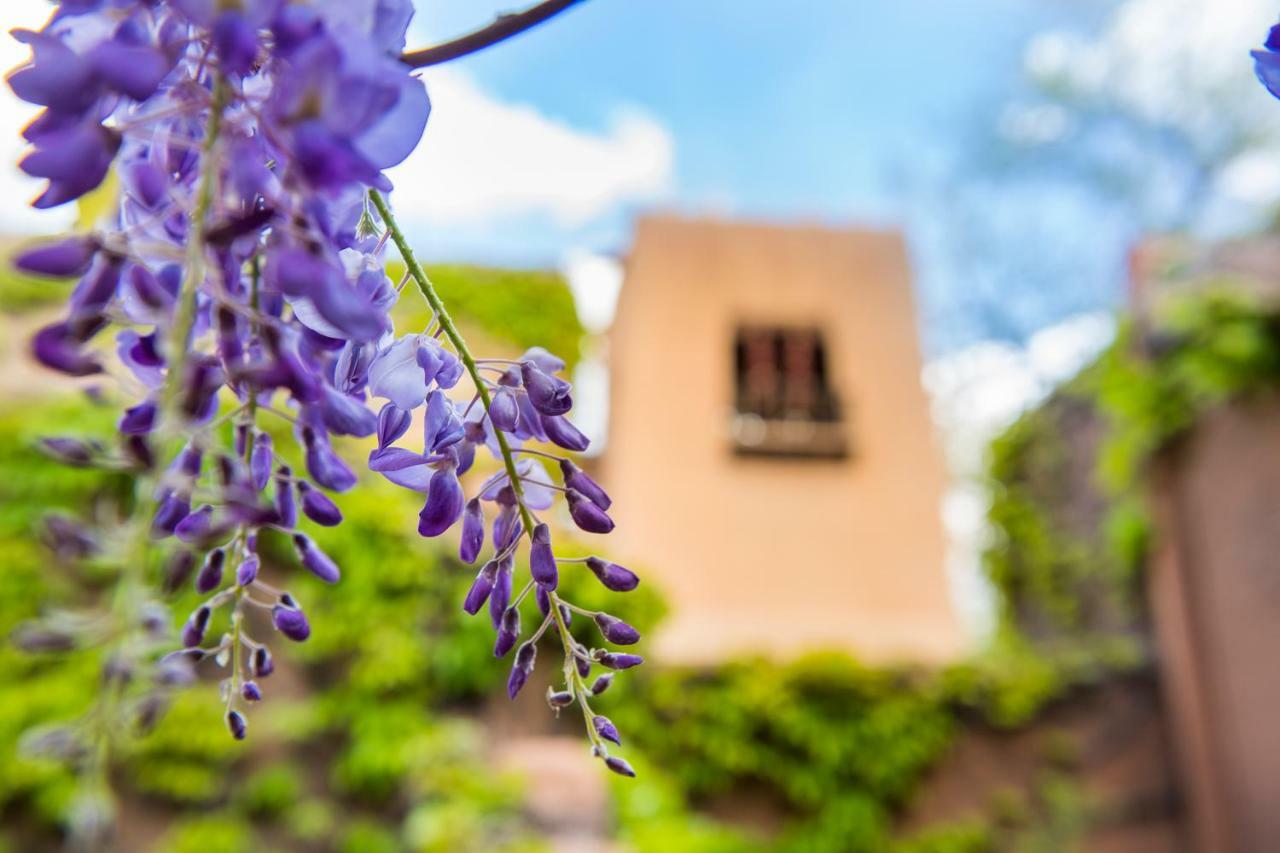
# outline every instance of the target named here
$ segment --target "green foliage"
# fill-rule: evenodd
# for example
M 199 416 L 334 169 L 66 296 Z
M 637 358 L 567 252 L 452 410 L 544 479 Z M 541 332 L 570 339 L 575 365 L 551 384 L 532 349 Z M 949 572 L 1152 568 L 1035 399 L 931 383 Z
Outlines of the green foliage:
M 896 843 L 892 848 L 893 853 L 990 853 L 997 848 L 993 836 L 993 829 L 984 821 L 977 818 L 955 824 L 931 828 L 911 837 Z
M 772 849 L 804 851 L 879 850 L 889 837 L 892 809 L 906 799 L 923 771 L 934 763 L 950 743 L 956 720 L 929 680 L 899 672 L 863 667 L 840 654 L 816 654 L 788 664 L 759 660 L 734 662 L 713 670 L 674 669 L 639 672 L 618 687 L 629 697 L 614 712 L 615 721 L 642 749 L 650 763 L 663 769 L 680 791 L 665 791 L 665 803 L 684 798 L 703 799 L 745 787 L 770 794 L 792 818 Z M 685 831 L 707 840 L 687 849 L 743 849 L 751 844 L 746 838 L 722 838 L 695 823 Z M 630 829 L 641 841 L 651 829 L 647 816 Z
M 31 276 L 12 269 L 7 257 L 0 257 L 0 312 L 18 314 L 63 303 L 69 295 L 74 284 L 72 281 Z
M 158 849 L 171 853 L 252 853 L 255 849 L 253 828 L 242 819 L 230 814 L 196 815 L 178 820 L 158 845 Z
M 639 780 L 610 779 L 618 841 L 631 850 L 748 853 L 767 850 L 911 853 L 971 853 L 999 849 L 1068 849 L 1089 819 L 1089 807 L 1071 777 L 1071 744 L 1058 744 L 1043 759 L 1053 766 L 1034 791 L 1022 792 L 970 819 L 895 838 L 895 822 L 922 780 L 968 724 L 1021 727 L 1069 688 L 1142 663 L 1141 650 L 1125 630 L 1086 632 L 1099 594 L 1129 604 L 1149 536 L 1139 488 L 1147 459 L 1212 404 L 1274 384 L 1280 376 L 1280 331 L 1270 314 L 1213 299 L 1170 316 L 1170 337 L 1153 360 L 1135 358 L 1131 330 L 1062 393 L 1106 413 L 1098 473 L 1107 509 L 1096 532 L 1070 528 L 1052 513 L 1053 487 L 1078 460 L 1044 413 L 1031 413 L 992 446 L 993 520 L 1000 534 L 986 560 L 1006 617 L 988 654 L 932 674 L 865 666 L 837 654 L 815 654 L 789 663 L 743 659 L 710 669 L 639 669 L 626 674 L 598 703 L 622 731 Z M 172 824 L 159 850 L 250 850 L 326 844 L 343 851 L 537 850 L 521 811 L 523 782 L 492 770 L 477 709 L 502 681 L 508 663 L 493 660 L 486 617 L 466 618 L 458 604 L 476 571 L 412 529 L 420 499 L 371 476 L 339 501 L 347 520 L 341 528 L 308 530 L 345 569 L 342 584 L 327 588 L 296 568 L 287 542 L 264 536 L 267 578 L 301 598 L 316 628 L 310 642 L 279 650 L 279 673 L 263 685 L 269 700 L 253 713 L 250 750 L 225 736 L 212 684 L 181 695 L 160 725 L 121 757 L 124 792 L 171 816 Z M 106 578 L 84 577 L 50 559 L 36 537 L 40 515 L 52 507 L 110 518 L 129 491 L 119 478 L 52 465 L 30 450 L 35 436 L 70 423 L 87 434 L 110 434 L 110 414 L 77 401 L 0 418 L 0 553 L 7 581 L 0 589 L 0 631 L 7 632 L 48 603 L 86 600 Z M 60 819 L 76 790 L 59 766 L 18 755 L 18 735 L 34 723 L 75 717 L 93 698 L 96 660 L 84 654 L 39 661 L 0 647 L 0 805 L 47 829 Z M 465 307 L 467 298 L 446 293 L 474 329 L 517 348 L 544 341 L 569 358 L 576 350 L 548 338 L 540 324 L 572 307 L 562 283 L 551 276 L 522 284 L 495 274 L 480 305 L 547 288 L 528 326 L 508 326 L 503 308 Z M 568 563 L 562 576 L 567 595 L 589 608 L 606 607 L 646 631 L 663 615 L 662 599 L 647 583 L 627 597 L 608 594 L 581 568 Z M 776 812 L 777 832 L 732 827 L 701 810 L 745 792 L 763 797 Z M 1030 637 L 1019 625 L 1030 616 L 1059 632 Z M 180 621 L 195 599 L 185 591 L 173 601 Z M 436 271 L 441 289 L 463 285 Z M 367 448 L 354 442 L 344 449 L 356 458 Z M 526 602 L 526 625 L 537 621 L 531 600 Z
M 635 756 L 633 762 L 638 774 L 635 779 L 610 778 L 619 840 L 638 853 L 663 853 L 667 851 L 696 851 L 700 853 L 752 853 L 765 850 L 765 841 L 743 831 L 703 816 L 691 808 L 685 788 L 671 777 L 663 766 L 642 756 Z
M 1191 426 L 1201 413 L 1232 398 L 1275 387 L 1280 380 L 1280 314 L 1224 288 L 1173 302 L 1160 318 L 1158 330 L 1144 343 L 1149 352 L 1141 357 L 1135 350 L 1144 344 L 1132 324 L 1122 327 L 1115 344 L 1102 356 L 1088 386 L 1109 420 L 1109 434 L 1100 459 L 1100 476 L 1105 486 L 1116 495 L 1130 494 L 1141 481 L 1142 472 L 1150 457 L 1170 440 Z
M 232 800 L 237 809 L 252 817 L 263 818 L 276 818 L 286 812 L 301 796 L 304 786 L 298 768 L 286 765 L 274 765 L 255 772 L 237 784 Z
M 227 737 L 220 706 L 206 690 L 195 690 L 180 694 L 160 725 L 147 735 L 129 744 L 129 753 L 126 759 L 131 784 L 143 793 L 179 804 L 199 805 L 219 801 L 225 797 L 230 783 L 230 770 L 245 752 L 245 744 Z
M 645 746 L 651 761 L 668 768 L 694 797 L 721 792 L 742 781 L 761 782 L 777 792 L 790 807 L 815 811 L 848 791 L 861 791 L 889 803 L 903 798 L 921 769 L 929 765 L 949 742 L 952 723 L 935 699 L 893 672 L 862 667 L 842 655 L 817 655 L 786 665 L 761 660 L 730 663 L 711 672 L 672 669 L 636 674 L 622 689 L 642 691 L 641 703 L 620 703 L 616 713 L 620 727 Z
M 1280 383 L 1280 316 L 1226 290 L 1212 290 L 1172 302 L 1141 337 L 1133 323 L 1122 324 L 1114 343 L 1075 379 L 1063 386 L 1045 405 L 1024 415 L 991 444 L 989 471 L 993 499 L 987 516 L 997 537 L 985 555 L 986 570 L 997 591 L 1004 631 L 1031 630 L 1039 640 L 1061 634 L 1076 645 L 1131 632 L 1142 611 L 1137 578 L 1149 544 L 1150 526 L 1144 506 L 1144 478 L 1149 461 L 1168 442 L 1193 425 L 1207 408 Z M 1069 422 L 1081 433 L 1080 412 L 1103 429 L 1097 446 L 1094 495 L 1071 494 L 1071 472 L 1090 460 L 1077 458 L 1080 448 L 1067 446 Z M 1084 531 L 1068 527 L 1084 497 L 1102 504 L 1098 528 Z M 1110 609 L 1110 618 L 1098 617 L 1100 606 Z
M 995 538 L 984 554 L 985 570 L 996 591 L 1002 633 L 1030 632 L 1040 641 L 1063 637 L 1073 643 L 1090 633 L 1127 631 L 1133 622 L 1133 570 L 1140 558 L 1132 550 L 1144 540 L 1145 525 L 1140 518 L 1138 531 L 1126 526 L 1132 516 L 1105 514 L 1099 526 L 1083 525 L 1079 519 L 1091 512 L 1093 494 L 1081 495 L 1081 486 L 1073 476 L 1085 447 L 1068 445 L 1068 430 L 1080 431 L 1081 417 L 1095 418 L 1096 406 L 1086 389 L 1093 374 L 1087 373 L 1061 389 L 1043 406 L 1024 415 L 990 444 L 989 480 L 991 499 L 987 517 Z
M 41 518 L 49 511 L 67 513 L 80 509 L 88 495 L 119 492 L 122 482 L 113 476 L 56 465 L 34 449 L 36 438 L 53 423 L 75 423 L 86 434 L 99 427 L 109 429 L 106 411 L 77 404 L 59 404 L 33 419 L 26 411 L 12 410 L 0 417 L 0 563 L 4 568 L 4 583 L 0 585 L 0 636 L 7 638 L 20 623 L 39 614 L 42 608 L 55 603 L 74 605 L 80 588 L 72 567 L 52 558 L 40 541 Z M 18 748 L 23 733 L 34 727 L 52 725 L 77 717 L 89 702 L 97 680 L 97 663 L 92 655 L 79 652 L 52 657 L 30 656 L 6 642 L 0 645 L 0 808 L 26 801 L 34 818 L 45 823 L 59 819 L 75 794 L 74 780 L 61 765 L 28 756 Z
M 516 355 L 532 346 L 542 346 L 565 360 L 571 369 L 580 356 L 579 344 L 584 332 L 578 320 L 572 296 L 563 278 L 555 272 L 513 270 L 462 265 L 437 265 L 428 267 L 426 272 L 450 313 L 463 326 L 464 334 L 478 333 L 483 339 Z M 398 330 L 407 331 L 427 328 L 431 315 L 423 300 L 411 292 L 415 285 L 406 285 L 406 296 L 397 305 L 393 314 Z M 403 264 L 393 262 L 387 266 L 392 279 L 398 282 L 403 275 Z M 472 349 L 486 350 L 473 345 Z
M 275 582 L 286 583 L 305 601 L 316 627 L 312 642 L 278 650 L 278 673 L 262 685 L 271 700 L 251 715 L 252 749 L 227 736 L 213 683 L 180 694 L 158 726 L 119 756 L 121 794 L 145 799 L 174 818 L 160 850 L 262 850 L 261 826 L 272 825 L 294 843 L 336 835 L 335 816 L 357 806 L 370 812 L 363 832 L 347 836 L 344 844 L 358 844 L 378 825 L 383 839 L 407 837 L 413 850 L 515 850 L 529 836 L 520 814 L 520 786 L 494 773 L 484 760 L 485 744 L 477 723 L 443 710 L 483 694 L 501 682 L 506 663 L 493 661 L 491 632 L 462 613 L 458 604 L 475 568 L 461 566 L 418 537 L 412 523 L 421 498 L 372 479 L 368 488 L 343 499 L 348 535 L 314 530 L 318 539 L 349 568 L 342 585 L 326 588 L 298 569 L 277 541 L 267 572 Z M 0 417 L 0 558 L 5 561 L 6 583 L 0 586 L 0 631 L 6 634 L 53 602 L 73 604 L 100 594 L 75 568 L 53 562 L 37 536 L 41 519 L 48 510 L 93 514 L 109 523 L 129 494 L 123 478 L 59 466 L 33 450 L 36 436 L 54 434 L 110 435 L 111 414 L 80 401 L 64 401 Z M 92 652 L 43 657 L 22 654 L 6 644 L 0 648 L 0 808 L 20 808 L 29 831 L 48 832 L 62 821 L 77 789 L 74 778 L 57 763 L 24 757 L 17 748 L 22 734 L 34 725 L 76 718 L 92 704 L 100 665 Z M 175 620 L 182 620 L 195 598 L 185 590 L 173 601 Z M 657 609 L 651 593 L 631 616 L 643 625 Z M 271 693 L 300 683 L 306 703 Z

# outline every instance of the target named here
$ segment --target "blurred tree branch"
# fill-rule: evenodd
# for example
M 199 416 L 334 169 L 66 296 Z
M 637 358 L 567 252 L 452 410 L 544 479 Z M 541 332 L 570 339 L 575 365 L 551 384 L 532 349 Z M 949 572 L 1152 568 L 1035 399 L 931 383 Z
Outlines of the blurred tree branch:
M 454 60 L 478 51 L 510 38 L 543 22 L 583 0 L 545 0 L 521 12 L 501 14 L 490 24 L 456 39 L 436 45 L 403 53 L 400 60 L 412 67 L 421 68 Z

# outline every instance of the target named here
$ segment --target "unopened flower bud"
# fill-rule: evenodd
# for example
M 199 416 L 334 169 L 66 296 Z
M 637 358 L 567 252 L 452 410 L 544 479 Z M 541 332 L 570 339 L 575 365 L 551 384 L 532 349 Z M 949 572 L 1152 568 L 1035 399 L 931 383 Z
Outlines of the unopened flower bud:
M 39 446 L 47 455 L 64 464 L 75 467 L 82 467 L 90 465 L 95 459 L 100 449 L 91 443 L 64 437 L 52 437 L 40 440 Z
M 614 756 L 610 756 L 605 759 L 606 766 L 613 772 L 626 777 L 634 778 L 636 774 L 634 770 L 628 762 L 621 758 Z
M 188 444 L 177 459 L 177 470 L 185 476 L 194 479 L 200 475 L 203 465 L 203 452 L 200 447 L 194 444 Z
M 525 684 L 535 665 L 536 657 L 536 646 L 531 642 L 527 641 L 517 650 L 508 682 L 508 695 L 513 700 Z
M 22 271 L 35 275 L 61 278 L 82 276 L 87 271 L 99 247 L 97 240 L 90 237 L 73 237 L 56 242 L 43 244 L 27 250 L 13 258 L 13 265 Z
M 163 693 L 153 692 L 145 697 L 137 706 L 134 712 L 134 722 L 136 734 L 144 735 L 152 731 L 166 710 L 169 704 L 169 699 Z
M 500 625 L 502 617 L 510 602 L 513 589 L 513 562 L 510 556 L 506 556 L 497 562 L 493 589 L 489 601 L 491 621 L 496 630 Z
M 244 716 L 238 711 L 233 710 L 226 713 L 226 723 L 228 728 L 234 739 L 239 740 L 244 740 L 247 735 L 247 722 Z
M 608 614 L 602 613 L 596 613 L 594 619 L 601 632 L 608 641 L 620 645 L 630 645 L 639 641 L 641 635 L 634 627 Z
M 530 573 L 536 583 L 550 591 L 556 588 L 558 581 L 558 575 L 555 557 L 552 549 L 549 528 L 545 523 L 539 523 L 532 531 L 530 551 Z
M 322 440 L 309 428 L 304 428 L 303 435 L 306 447 L 305 460 L 308 473 L 313 480 L 322 486 L 336 492 L 343 492 L 353 487 L 356 482 L 356 476 L 346 464 L 332 449 L 326 440 Z
M 575 426 L 566 417 L 541 414 L 540 420 L 543 431 L 551 442 L 562 448 L 575 452 L 581 452 L 587 450 L 590 445 L 590 439 Z
M 602 534 L 608 534 L 614 527 L 614 523 L 604 510 L 577 490 L 570 488 L 566 493 L 566 498 L 571 516 L 578 527 L 587 532 Z
M 612 502 L 608 494 L 588 475 L 579 467 L 568 459 L 562 459 L 559 463 L 563 482 L 566 487 L 575 489 L 589 499 L 603 510 L 608 510 Z
M 303 534 L 295 534 L 293 538 L 295 549 L 303 566 L 315 576 L 328 583 L 336 583 L 340 578 L 340 570 L 336 563 L 309 538 Z
M 591 695 L 599 695 L 605 692 L 612 684 L 614 677 L 612 673 L 605 673 L 595 679 L 590 688 Z
M 475 615 L 488 599 L 494 587 L 497 570 L 497 563 L 493 561 L 488 561 L 477 574 L 475 579 L 465 598 L 463 606 L 464 611 L 471 615 Z
M 146 436 L 140 435 L 125 436 L 122 445 L 122 450 L 129 464 L 134 470 L 148 472 L 155 468 L 155 455 Z
M 170 623 L 170 613 L 168 607 L 157 601 L 145 601 L 139 611 L 139 625 L 147 633 L 154 637 L 160 638 L 167 634 Z
M 297 514 L 290 468 L 282 465 L 277 471 L 275 493 L 275 507 L 280 519 L 280 525 L 287 529 L 295 528 L 297 521 Z
M 514 647 L 519 638 L 521 623 L 518 609 L 509 606 L 504 613 L 497 633 L 494 651 L 495 657 L 502 658 Z
M 80 559 L 96 553 L 99 549 L 95 536 L 79 522 L 61 515 L 50 515 L 43 520 L 43 542 L 62 559 Z
M 249 459 L 250 477 L 255 489 L 260 492 L 265 488 L 270 478 L 274 459 L 273 442 L 269 433 L 260 432 L 255 435 Z
M 629 570 L 612 562 L 608 562 L 594 556 L 588 558 L 586 562 L 587 567 L 600 581 L 606 588 L 619 592 L 626 592 L 635 589 L 639 582 L 638 576 Z
M 175 535 L 181 540 L 188 543 L 200 542 L 208 536 L 212 528 L 213 507 L 206 504 L 189 514 L 178 523 L 174 530 Z
M 251 672 L 258 678 L 265 678 L 271 675 L 274 670 L 274 662 L 269 650 L 264 646 L 259 646 L 253 650 L 249 660 Z
M 446 463 L 432 474 L 428 484 L 427 498 L 419 515 L 418 533 L 426 538 L 440 535 L 450 528 L 462 515 L 465 501 L 465 495 L 457 476 L 456 465 Z
M 237 569 L 236 578 L 237 585 L 243 587 L 248 586 L 256 580 L 260 567 L 260 559 L 257 554 L 251 554 L 240 563 Z
M 494 391 L 489 409 L 489 415 L 494 427 L 505 432 L 513 432 L 517 429 L 519 422 L 519 407 L 516 397 L 516 393 L 510 387 L 500 386 Z
M 163 538 L 174 533 L 178 525 L 190 512 L 190 501 L 184 494 L 166 490 L 158 505 L 152 521 L 152 534 L 159 538 Z
M 607 717 L 600 715 L 595 715 L 592 720 L 592 724 L 599 737 L 621 746 L 620 736 L 615 726 Z
M 151 400 L 147 400 L 126 410 L 118 424 L 118 428 L 121 433 L 127 435 L 142 435 L 149 434 L 154 427 L 157 417 L 157 404 Z
M 222 581 L 223 569 L 225 562 L 225 550 L 217 547 L 208 553 L 195 581 L 195 590 L 201 594 L 207 594 L 220 586 Z
M 474 498 L 466 504 L 463 514 L 459 551 L 459 558 L 466 563 L 473 563 L 477 558 L 484 542 L 485 530 L 485 520 L 479 498 Z
M 336 504 L 324 493 L 312 487 L 306 481 L 301 481 L 297 484 L 301 498 L 301 503 L 304 514 L 314 522 L 323 526 L 335 526 L 341 523 L 343 516 Z
M 34 653 L 46 653 L 67 651 L 76 647 L 77 639 L 74 633 L 47 624 L 35 622 L 25 622 L 18 626 L 12 637 L 14 644 L 24 651 Z
M 378 419 L 377 436 L 379 449 L 385 449 L 406 433 L 411 424 L 412 418 L 411 412 L 398 407 L 393 403 L 389 402 L 379 412 Z
M 574 694 L 569 690 L 555 691 L 550 687 L 548 687 L 547 694 L 547 701 L 550 707 L 557 709 L 567 707 L 572 704 L 575 700 Z
M 285 604 L 276 604 L 272 609 L 272 619 L 274 627 L 288 638 L 296 642 L 302 642 L 309 638 L 311 630 L 308 621 L 302 610 Z M 259 675 L 266 675 L 260 671 Z
M 253 681 L 246 681 L 242 684 L 241 691 L 241 696 L 247 701 L 256 702 L 262 700 L 262 693 L 258 684 Z
M 199 646 L 203 640 L 211 617 L 211 608 L 207 605 L 200 605 L 189 617 L 183 628 L 181 640 L 184 648 L 191 648 Z
M 616 670 L 625 670 L 639 665 L 644 662 L 643 657 L 633 654 L 601 651 L 594 655 L 594 659 L 603 666 Z
M 191 575 L 195 567 L 195 554 L 185 549 L 181 549 L 173 553 L 165 562 L 163 586 L 166 592 L 172 593 L 182 586 Z

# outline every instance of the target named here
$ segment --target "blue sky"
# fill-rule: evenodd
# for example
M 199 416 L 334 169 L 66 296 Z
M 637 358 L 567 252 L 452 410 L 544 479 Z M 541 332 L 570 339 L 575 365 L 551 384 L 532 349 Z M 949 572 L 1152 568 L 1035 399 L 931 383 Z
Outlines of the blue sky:
M 939 250 L 937 233 L 947 226 L 920 197 L 920 185 L 937 179 L 982 129 L 991 127 L 1005 98 L 1017 87 L 1025 44 L 1033 33 L 1078 24 L 1113 5 L 1109 0 L 792 0 L 587 0 L 545 25 L 486 51 L 424 74 L 436 108 L 419 151 L 391 175 L 398 188 L 394 201 L 427 259 L 559 268 L 574 254 L 626 252 L 634 216 L 645 209 L 774 220 L 901 225 L 916 257 L 926 332 L 941 325 L 930 317 L 937 296 L 963 288 Z M 497 13 L 533 0 L 422 0 L 409 40 L 416 45 L 446 39 L 487 22 Z M 8 230 L 47 231 L 67 226 L 55 216 L 13 211 L 3 223 Z M 43 0 L 19 0 L 4 11 L 6 25 L 37 25 L 49 8 Z M 9 169 L 0 179 L 5 193 L 30 197 L 34 184 Z M 27 109 L 5 94 L 0 105 L 18 127 Z M 5 66 L 19 63 L 26 52 L 15 41 L 2 46 Z M 22 147 L 15 134 L 4 154 L 15 161 Z
M 909 234 L 926 291 L 947 287 L 932 271 L 943 265 L 926 234 L 931 223 L 922 220 L 918 192 L 921 182 L 935 179 L 981 129 L 992 126 L 1000 105 L 1018 85 L 1026 40 L 1036 32 L 1086 24 L 1110 6 L 1102 0 L 1074 4 L 1049 0 L 876 0 L 804 0 L 787 4 L 757 0 L 589 0 L 530 33 L 427 75 L 428 86 L 437 94 L 437 112 L 417 159 L 435 158 L 438 173 L 475 169 L 477 142 L 456 147 L 465 167 L 431 151 L 433 131 L 450 140 L 456 129 L 446 126 L 458 77 L 493 103 L 531 111 L 566 130 L 626 151 L 616 127 L 618 113 L 635 114 L 661 133 L 670 157 L 659 177 L 651 167 L 584 216 L 547 215 L 556 187 L 544 186 L 522 204 L 505 205 L 500 193 L 482 211 L 452 218 L 444 201 L 432 216 L 414 217 L 415 205 L 468 191 L 462 180 L 445 190 L 438 175 L 401 181 L 400 205 L 409 209 L 420 240 L 431 257 L 515 265 L 557 266 L 568 251 L 625 252 L 635 213 L 653 209 L 777 220 L 901 225 Z M 422 5 L 410 41 L 427 44 L 469 30 L 512 3 L 448 0 Z M 554 152 L 530 155 L 512 138 L 496 157 L 523 174 L 540 171 L 540 157 L 556 159 Z M 556 172 L 563 186 L 599 178 L 576 174 L 569 153 Z M 608 163 L 623 166 L 634 159 L 619 149 Z
M 466 61 L 466 70 L 500 96 L 531 103 L 578 126 L 590 128 L 618 101 L 642 106 L 670 128 L 677 144 L 677 200 L 691 204 L 729 199 L 743 211 L 765 215 L 822 215 L 840 218 L 891 213 L 895 207 L 885 177 L 887 168 L 919 148 L 945 146 L 946 126 L 1016 71 L 1021 40 L 1049 18 L 1043 5 L 1021 0 L 854 2 L 730 2 L 726 0 L 590 0 L 539 31 Z M 422 15 L 424 30 L 445 34 L 476 20 L 476 4 L 454 2 Z
M 864 3 L 806 0 L 789 4 L 751 0 L 590 0 L 539 29 L 455 65 L 496 98 L 534 106 L 542 113 L 588 132 L 601 132 L 608 116 L 621 106 L 637 107 L 668 129 L 674 143 L 674 177 L 660 204 L 693 211 L 712 210 L 757 217 L 892 221 L 902 218 L 902 182 L 916 166 L 947 156 L 952 145 L 974 123 L 974 113 L 1007 89 L 1018 73 L 1022 46 L 1029 34 L 1067 20 L 1063 5 L 1029 0 L 971 0 L 961 3 L 915 0 Z M 425 5 L 413 34 L 427 41 L 466 30 L 506 4 L 453 1 Z M 533 261 L 555 257 L 558 235 L 541 228 L 499 252 Z M 453 250 L 468 254 L 480 248 L 463 238 Z M 594 229 L 568 237 L 590 239 Z M 616 230 L 595 228 L 602 237 Z

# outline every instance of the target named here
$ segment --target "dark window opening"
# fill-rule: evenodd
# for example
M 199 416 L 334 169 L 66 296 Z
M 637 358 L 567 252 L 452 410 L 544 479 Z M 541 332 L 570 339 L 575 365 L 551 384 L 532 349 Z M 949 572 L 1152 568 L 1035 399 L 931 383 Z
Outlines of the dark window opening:
M 746 454 L 839 458 L 848 454 L 840 402 L 831 385 L 827 352 L 821 333 L 812 328 L 745 327 L 738 330 L 734 341 L 735 409 L 732 427 L 735 451 Z

